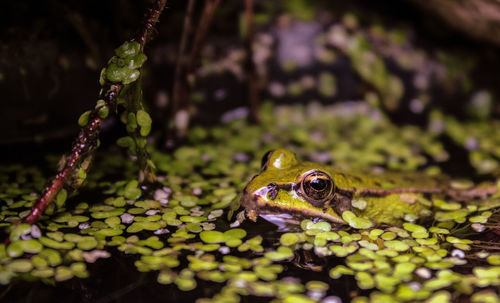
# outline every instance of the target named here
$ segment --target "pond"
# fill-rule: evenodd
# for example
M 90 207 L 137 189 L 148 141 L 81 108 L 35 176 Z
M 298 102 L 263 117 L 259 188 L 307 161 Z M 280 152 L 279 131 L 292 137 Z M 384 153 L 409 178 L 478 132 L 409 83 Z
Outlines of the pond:
M 136 156 L 106 141 L 96 153 L 90 170 L 78 169 L 35 224 L 18 224 L 35 204 L 58 164 L 60 151 L 46 144 L 40 152 L 30 153 L 31 143 L 13 147 L 0 164 L 0 224 L 8 240 L 0 245 L 0 300 L 7 302 L 73 301 L 78 302 L 327 302 L 499 302 L 500 277 L 500 180 L 500 123 L 494 88 L 478 85 L 472 73 L 488 70 L 467 45 L 460 53 L 434 45 L 424 47 L 417 28 L 378 21 L 379 14 L 348 10 L 335 14 L 307 8 L 301 1 L 290 1 L 284 12 L 259 17 L 254 49 L 257 72 L 262 78 L 257 124 L 247 121 L 251 113 L 242 99 L 245 84 L 239 80 L 244 64 L 240 46 L 222 47 L 227 41 L 207 45 L 196 73 L 197 82 L 192 93 L 193 104 L 192 123 L 177 145 L 158 144 L 165 136 L 153 130 L 147 150 L 156 173 L 156 182 L 146 183 L 138 168 Z M 151 51 L 152 75 L 160 72 L 154 66 L 168 59 L 162 46 Z M 266 152 L 286 149 L 294 157 L 269 160 Z M 114 141 L 125 133 L 114 125 L 103 136 Z M 150 111 L 154 126 L 164 127 L 156 119 L 159 94 Z M 251 208 L 242 199 L 245 188 L 255 195 Z M 255 184 L 270 169 L 276 169 L 255 189 L 247 184 Z M 323 196 L 324 182 L 332 182 L 327 194 Z M 126 57 L 114 56 L 115 63 Z M 129 127 L 130 118 L 121 117 Z M 139 121 L 133 129 L 144 127 Z

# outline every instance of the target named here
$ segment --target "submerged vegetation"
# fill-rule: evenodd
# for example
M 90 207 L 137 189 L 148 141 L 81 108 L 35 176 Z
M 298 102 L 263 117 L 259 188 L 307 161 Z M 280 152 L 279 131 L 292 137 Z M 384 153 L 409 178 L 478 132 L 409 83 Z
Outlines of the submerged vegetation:
M 175 126 L 182 143 L 168 151 L 146 144 L 148 134 L 164 138 L 152 129 L 153 121 L 142 99 L 141 83 L 146 39 L 127 42 L 120 46 L 101 73 L 101 97 L 93 111 L 85 112 L 77 122 L 84 129 L 118 111 L 127 134 L 116 142 L 124 151 L 112 146 L 95 153 L 98 132 L 89 137 L 91 147 L 82 151 L 82 159 L 62 183 L 38 221 L 26 219 L 51 180 L 44 167 L 56 167 L 56 157 L 47 154 L 45 165 L 31 166 L 10 163 L 0 166 L 0 225 L 9 239 L 0 245 L 0 284 L 5 286 L 0 299 L 29 287 L 30 283 L 61 286 L 78 280 L 77 294 L 86 293 L 85 281 L 108 278 L 109 273 L 96 274 L 98 267 L 116 261 L 126 275 L 137 276 L 138 284 L 151 284 L 180 301 L 184 295 L 200 303 L 249 301 L 256 297 L 275 302 L 453 302 L 463 300 L 473 302 L 498 302 L 500 281 L 500 179 L 500 132 L 500 120 L 495 118 L 493 94 L 486 89 L 475 89 L 470 74 L 474 59 L 459 61 L 456 54 L 439 51 L 437 57 L 414 45 L 413 32 L 406 28 L 386 29 L 381 23 L 362 24 L 353 12 L 314 21 L 317 12 L 297 0 L 282 6 L 287 13 L 274 23 L 270 15 L 256 13 L 255 22 L 263 28 L 256 33 L 251 64 L 238 47 L 218 56 L 194 47 L 188 66 L 178 66 L 181 79 L 174 99 L 189 96 L 189 102 L 174 101 L 176 110 L 166 125 Z M 260 218 L 255 223 L 245 219 L 240 204 L 242 189 L 261 169 L 261 158 L 267 151 L 279 148 L 292 149 L 301 159 L 328 164 L 350 171 L 385 174 L 396 172 L 413 176 L 448 176 L 454 189 L 471 189 L 485 179 L 499 187 L 496 193 L 477 201 L 458 201 L 426 195 L 419 202 L 429 207 L 425 217 L 394 212 L 402 225 L 376 224 L 347 210 L 341 216 L 348 225 L 340 226 L 314 218 L 303 219 L 299 225 L 280 224 L 276 226 Z M 196 123 L 196 106 L 204 107 L 211 92 L 203 84 L 226 73 L 248 82 L 248 95 L 260 87 L 267 100 L 258 105 L 254 95 L 249 99 L 250 110 L 240 106 L 225 113 L 217 124 Z M 441 107 L 434 90 L 445 87 L 454 94 L 469 96 L 461 117 Z M 208 26 L 220 2 L 207 0 L 200 26 Z M 298 51 L 291 36 L 310 31 L 310 44 Z M 410 115 L 426 115 L 419 125 L 400 122 Z M 251 20 L 241 24 L 245 38 L 253 37 Z M 86 301 L 95 301 L 108 292 L 85 294 Z M 224 83 L 213 95 L 223 100 L 226 93 Z M 366 201 L 352 200 L 352 208 L 365 209 Z M 126 289 L 108 300 L 118 300 L 132 290 Z M 167 134 L 167 145 L 171 144 L 173 134 Z M 151 27 L 138 35 L 145 38 Z M 67 166 L 67 157 L 58 165 Z M 290 100 L 306 101 L 293 105 Z M 273 47 L 278 54 L 272 58 Z

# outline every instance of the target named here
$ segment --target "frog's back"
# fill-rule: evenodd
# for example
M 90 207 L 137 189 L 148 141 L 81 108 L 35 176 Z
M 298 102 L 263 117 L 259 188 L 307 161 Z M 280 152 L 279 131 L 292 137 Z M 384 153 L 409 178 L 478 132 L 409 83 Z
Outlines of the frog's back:
M 379 223 L 385 223 L 395 225 L 399 225 L 406 216 L 410 218 L 420 218 L 425 216 L 429 205 L 426 205 L 426 201 L 422 194 L 411 193 L 413 194 L 393 194 L 382 197 L 364 197 L 360 199 L 367 202 L 365 208 L 361 210 L 357 209 L 353 209 L 358 216 L 360 216 L 371 219 Z
M 353 200 L 362 200 L 360 206 L 366 202 L 364 209 L 353 209 L 358 215 L 375 221 L 379 223 L 396 224 L 400 224 L 405 216 L 417 218 L 423 216 L 428 208 L 429 202 L 422 193 L 396 193 L 382 196 L 370 195 L 361 196 L 354 193 Z M 328 170 L 337 187 L 343 189 L 355 189 L 357 193 L 367 189 L 381 189 L 388 190 L 393 189 L 422 188 L 436 188 L 444 186 L 445 181 L 419 174 L 410 176 L 402 173 L 384 173 L 384 175 L 368 174 L 363 174 L 348 172 L 333 167 L 329 167 Z M 355 206 L 357 201 L 353 201 Z
M 408 188 L 436 188 L 445 186 L 447 182 L 444 178 L 432 177 L 423 174 L 415 173 L 410 175 L 402 173 L 389 172 L 385 172 L 381 174 L 369 173 L 360 173 L 343 170 L 330 166 L 322 166 L 322 169 L 327 171 L 330 175 L 338 188 L 349 189 L 355 188 L 358 189 L 385 189 Z

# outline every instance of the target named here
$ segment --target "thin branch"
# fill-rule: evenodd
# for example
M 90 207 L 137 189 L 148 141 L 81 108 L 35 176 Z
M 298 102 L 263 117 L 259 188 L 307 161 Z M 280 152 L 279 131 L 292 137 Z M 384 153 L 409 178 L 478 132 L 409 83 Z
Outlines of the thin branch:
M 195 70 L 199 62 L 201 50 L 207 33 L 213 18 L 215 12 L 221 0 L 205 0 L 205 4 L 198 24 L 185 70 L 181 70 L 180 79 L 175 82 L 179 85 L 174 93 L 174 99 L 172 104 L 171 115 L 175 121 L 177 114 L 182 110 L 188 109 L 191 101 L 190 94 L 195 78 Z M 178 128 L 177 131 L 177 135 L 181 137 L 185 136 L 187 129 L 186 130 L 189 120 L 189 116 L 186 116 L 187 121 L 185 121 L 182 129 Z M 184 64 L 182 61 L 180 64 Z
M 141 47 L 141 51 L 143 51 L 147 40 L 150 36 L 155 24 L 158 22 L 158 19 L 166 4 L 167 0 L 156 0 L 152 5 L 147 11 L 145 15 L 143 25 L 139 30 L 135 39 L 139 43 Z
M 188 76 L 193 73 L 198 63 L 202 47 L 207 33 L 213 18 L 215 12 L 221 0 L 205 0 L 205 5 L 198 26 L 193 43 L 187 66 L 187 72 Z
M 50 185 L 45 190 L 40 198 L 34 206 L 28 216 L 23 219 L 23 223 L 31 224 L 35 223 L 69 178 L 83 156 L 95 148 L 101 125 L 102 119 L 97 116 L 97 112 L 94 110 L 92 117 L 87 125 L 81 129 L 77 139 L 73 144 L 71 153 L 67 159 L 65 165 L 53 179 Z
M 9 284 L 2 292 L 1 294 L 0 292 L 0 300 L 2 300 L 8 293 L 12 288 L 14 285 L 14 283 L 9 283 Z
M 188 41 L 188 37 L 191 31 L 191 20 L 194 8 L 194 0 L 189 0 L 187 5 L 184 19 L 183 30 L 179 47 L 174 79 L 172 98 L 173 106 L 172 111 L 175 112 L 181 107 L 182 101 L 185 97 L 185 88 L 187 84 L 185 74 L 186 60 L 185 55 Z
M 97 107 L 90 112 L 88 124 L 82 127 L 78 136 L 72 146 L 71 153 L 67 158 L 64 165 L 50 183 L 45 189 L 40 198 L 34 206 L 28 216 L 23 219 L 24 223 L 32 224 L 35 223 L 60 190 L 68 180 L 83 158 L 97 147 L 97 140 L 101 129 L 102 119 L 98 116 L 99 110 L 103 107 Z M 166 4 L 166 0 L 157 0 L 147 12 L 144 20 L 145 20 L 135 39 L 140 45 L 141 51 L 143 50 L 149 36 L 154 25 L 158 20 L 160 14 Z M 106 105 L 111 109 L 116 109 L 116 99 L 124 86 L 119 83 L 107 83 L 100 89 L 99 98 L 105 101 Z
M 249 120 L 254 123 L 258 122 L 258 110 L 259 106 L 258 85 L 257 71 L 253 57 L 254 57 L 253 52 L 254 28 L 253 0 L 245 0 L 245 10 L 246 32 L 245 40 L 246 58 L 246 75 L 248 94 L 248 102 L 250 109 Z

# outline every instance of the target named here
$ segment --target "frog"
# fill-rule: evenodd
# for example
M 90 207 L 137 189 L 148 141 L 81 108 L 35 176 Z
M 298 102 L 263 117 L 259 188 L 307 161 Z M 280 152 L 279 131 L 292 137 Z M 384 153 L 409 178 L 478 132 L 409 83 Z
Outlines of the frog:
M 490 184 L 477 188 L 463 190 L 451 188 L 447 179 L 419 176 L 418 182 L 404 175 L 392 174 L 371 174 L 347 171 L 336 167 L 314 162 L 299 162 L 297 157 L 290 149 L 280 148 L 268 152 L 263 156 L 261 172 L 252 178 L 243 191 L 240 203 L 244 208 L 247 216 L 250 220 L 255 221 L 259 215 L 274 214 L 286 214 L 294 218 L 310 218 L 328 221 L 335 224 L 347 224 L 342 216 L 347 211 L 353 212 L 356 216 L 366 218 L 376 224 L 401 225 L 404 218 L 424 218 L 430 215 L 431 199 L 436 198 L 452 198 L 457 201 L 462 201 L 488 197 L 497 192 L 498 186 Z

